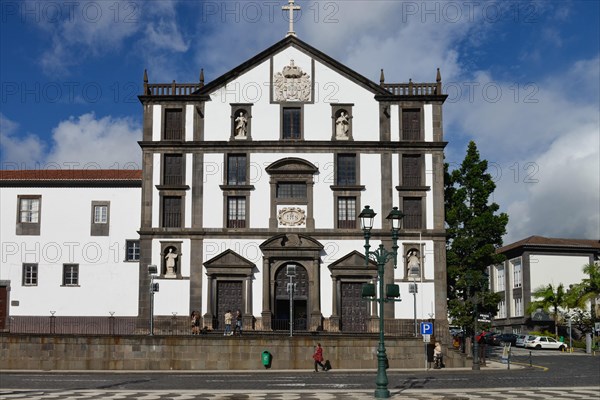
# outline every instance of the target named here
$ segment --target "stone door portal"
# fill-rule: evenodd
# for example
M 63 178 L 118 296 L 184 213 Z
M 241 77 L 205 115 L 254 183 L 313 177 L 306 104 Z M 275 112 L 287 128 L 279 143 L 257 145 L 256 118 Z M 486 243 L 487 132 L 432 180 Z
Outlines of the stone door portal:
M 214 319 L 213 325 L 213 329 L 225 329 L 224 320 L 224 315 L 229 309 L 234 316 L 237 309 L 243 310 L 242 281 L 225 281 L 221 280 L 217 282 L 217 314 Z
M 362 332 L 366 331 L 366 322 L 369 315 L 368 301 L 362 298 L 361 294 L 363 282 L 341 282 L 341 330 L 345 332 Z
M 288 290 L 288 286 L 290 279 L 287 274 L 287 264 L 278 269 L 275 278 L 275 318 L 272 324 L 273 330 L 289 330 L 290 318 L 290 296 Z M 292 281 L 295 285 L 295 290 L 293 296 L 293 317 L 294 321 L 293 330 L 306 330 L 307 326 L 308 306 L 307 302 L 308 298 L 308 274 L 304 266 L 296 265 L 296 274 Z

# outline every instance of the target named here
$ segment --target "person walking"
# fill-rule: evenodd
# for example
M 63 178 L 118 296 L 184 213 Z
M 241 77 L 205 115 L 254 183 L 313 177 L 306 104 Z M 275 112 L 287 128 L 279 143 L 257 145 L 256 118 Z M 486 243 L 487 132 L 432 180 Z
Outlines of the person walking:
M 224 336 L 232 336 L 231 325 L 233 317 L 231 310 L 227 310 L 227 311 L 224 316 L 225 327 Z
M 242 334 L 242 315 L 240 310 L 239 309 L 236 311 L 235 322 L 234 335 L 237 330 L 239 336 L 243 335 Z
M 194 310 L 191 314 L 191 319 L 192 335 L 198 335 L 200 332 L 200 316 L 198 312 Z
M 320 343 L 318 343 L 317 346 L 313 355 L 314 363 L 314 368 L 315 372 L 318 372 L 318 366 L 321 366 L 322 370 L 326 371 L 325 367 L 323 363 L 324 358 L 323 357 L 323 348 L 322 348 Z
M 440 369 L 445 367 L 445 366 L 443 362 L 443 355 L 441 345 L 439 342 L 435 342 L 434 353 L 434 369 Z

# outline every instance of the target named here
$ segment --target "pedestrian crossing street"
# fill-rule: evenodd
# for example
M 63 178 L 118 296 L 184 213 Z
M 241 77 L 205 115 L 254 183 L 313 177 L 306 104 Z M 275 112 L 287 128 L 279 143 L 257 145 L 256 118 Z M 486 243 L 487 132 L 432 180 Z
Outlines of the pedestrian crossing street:
M 30 390 L 22 389 L 16 390 L 0 389 L 0 400 L 18 399 L 37 400 L 180 400 L 329 400 L 355 400 L 374 399 L 373 391 L 356 390 L 329 390 L 317 393 L 313 390 L 305 390 L 284 392 L 278 391 L 212 391 L 208 392 L 200 390 L 150 390 L 146 391 L 132 390 Z M 527 390 L 520 388 L 494 389 L 463 389 L 407 390 L 397 391 L 391 390 L 391 399 L 414 400 L 476 400 L 480 399 L 493 400 L 519 400 L 523 399 L 532 400 L 591 400 L 600 399 L 600 386 L 596 387 L 570 388 L 543 388 Z

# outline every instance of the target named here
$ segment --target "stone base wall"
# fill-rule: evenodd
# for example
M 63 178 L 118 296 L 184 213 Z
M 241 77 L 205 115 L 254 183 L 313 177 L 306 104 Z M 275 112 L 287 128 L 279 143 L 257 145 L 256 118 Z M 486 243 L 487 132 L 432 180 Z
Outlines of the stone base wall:
M 262 352 L 267 351 L 272 355 L 271 370 L 296 369 L 313 369 L 312 355 L 317 342 L 324 347 L 324 357 L 331 362 L 333 369 L 377 369 L 378 338 L 370 335 L 346 337 L 331 335 L 285 337 L 280 336 L 242 337 L 226 337 L 214 335 L 187 337 L 145 336 L 130 336 L 116 337 L 102 336 L 74 337 L 70 336 L 0 335 L 0 369 L 49 370 L 255 370 L 266 369 L 262 364 Z M 421 340 L 392 338 L 385 341 L 386 350 L 390 368 L 425 368 L 425 345 Z M 465 360 L 455 351 L 444 351 L 447 368 L 465 366 Z

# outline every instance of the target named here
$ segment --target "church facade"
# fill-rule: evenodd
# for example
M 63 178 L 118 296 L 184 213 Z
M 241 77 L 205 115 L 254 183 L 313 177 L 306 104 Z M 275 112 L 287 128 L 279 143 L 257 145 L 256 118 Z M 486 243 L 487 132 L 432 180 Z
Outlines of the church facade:
M 379 84 L 371 81 L 297 38 L 292 34 L 225 74 L 205 84 L 202 72 L 199 82 L 191 84 L 153 84 L 144 75 L 144 92 L 139 98 L 143 106 L 142 169 L 138 316 L 147 315 L 152 305 L 156 316 L 185 315 L 198 310 L 207 329 L 223 330 L 225 311 L 241 310 L 245 330 L 287 330 L 292 320 L 295 328 L 308 331 L 355 332 L 375 331 L 377 306 L 361 297 L 362 284 L 377 281 L 377 269 L 374 260 L 365 261 L 365 242 L 358 215 L 367 204 L 377 213 L 370 241 L 373 250 L 380 242 L 391 251 L 391 223 L 385 218 L 393 206 L 403 211 L 396 268 L 386 264 L 385 284 L 398 283 L 403 301 L 386 304 L 385 317 L 399 332 L 417 321 L 434 319 L 447 324 L 443 174 L 443 151 L 442 106 L 446 97 L 442 93 L 439 69 L 434 83 L 386 83 L 382 72 Z M 153 298 L 148 288 L 152 280 L 161 286 Z M 149 275 L 149 266 L 156 266 L 156 276 Z

